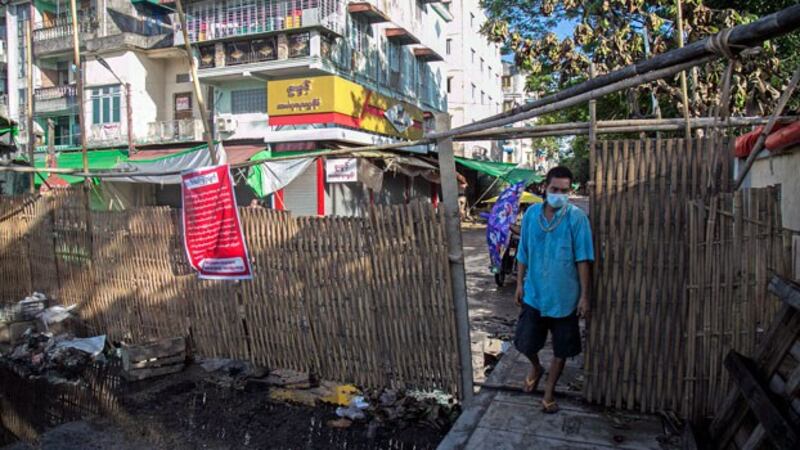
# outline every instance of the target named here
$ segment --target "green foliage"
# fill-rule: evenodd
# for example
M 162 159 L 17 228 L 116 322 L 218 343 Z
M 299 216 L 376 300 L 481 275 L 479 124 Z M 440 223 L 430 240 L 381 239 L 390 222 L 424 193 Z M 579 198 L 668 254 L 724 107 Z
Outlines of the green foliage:
M 512 54 L 516 65 L 529 73 L 527 89 L 544 96 L 586 79 L 590 62 L 594 62 L 598 75 L 678 47 L 676 0 L 483 0 L 489 18 L 481 30 L 489 40 L 503 44 L 506 51 Z M 769 114 L 791 73 L 800 61 L 800 33 L 796 33 L 764 44 L 756 55 L 743 57 L 735 72 L 732 88 L 732 114 Z M 747 23 L 798 2 L 793 0 L 682 0 L 685 42 L 689 43 L 738 24 Z M 681 117 L 682 108 L 678 76 L 643 85 L 626 93 L 607 96 L 598 101 L 598 120 L 653 117 L 660 113 L 662 117 Z M 722 75 L 726 62 L 719 61 L 692 71 L 689 77 L 689 108 L 693 116 L 707 116 L 718 103 Z M 546 147 L 558 146 L 577 174 L 585 165 L 585 139 L 576 138 L 559 144 L 541 142 Z M 587 120 L 586 106 L 540 118 L 540 123 Z M 571 34 L 560 40 L 552 30 L 562 23 L 574 24 Z

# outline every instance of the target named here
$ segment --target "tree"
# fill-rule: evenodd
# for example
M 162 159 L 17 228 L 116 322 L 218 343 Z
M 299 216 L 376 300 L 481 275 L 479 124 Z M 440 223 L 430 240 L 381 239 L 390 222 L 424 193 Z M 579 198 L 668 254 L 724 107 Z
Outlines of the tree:
M 481 30 L 489 40 L 503 44 L 506 52 L 512 54 L 516 65 L 528 73 L 527 89 L 542 96 L 587 79 L 589 62 L 594 62 L 597 72 L 602 74 L 677 47 L 677 2 L 673 0 L 484 0 L 488 18 Z M 771 111 L 791 71 L 800 59 L 800 36 L 796 33 L 764 44 L 757 54 L 741 57 L 732 82 L 732 113 L 766 114 Z M 683 0 L 684 36 L 687 43 L 736 25 L 749 22 L 794 3 L 790 0 L 745 0 L 723 1 Z M 645 84 L 626 92 L 607 96 L 598 101 L 598 119 L 609 119 L 682 116 L 682 98 L 677 75 L 672 79 Z M 726 61 L 718 61 L 691 72 L 689 79 L 689 112 L 695 116 L 707 116 L 719 102 L 719 86 Z M 552 114 L 539 120 L 546 123 L 586 119 L 586 106 Z M 585 140 L 573 139 L 571 146 L 571 162 L 578 173 L 585 164 Z M 560 40 L 552 30 L 565 23 L 571 24 L 571 34 Z

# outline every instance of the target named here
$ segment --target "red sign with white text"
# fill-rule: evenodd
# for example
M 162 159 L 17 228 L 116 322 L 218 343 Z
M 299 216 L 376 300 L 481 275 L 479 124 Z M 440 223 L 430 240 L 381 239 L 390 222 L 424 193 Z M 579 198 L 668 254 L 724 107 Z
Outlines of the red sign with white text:
M 237 208 L 229 166 L 227 164 L 188 171 L 183 173 L 181 186 L 183 203 L 182 216 L 185 249 L 191 265 L 199 274 L 200 279 L 249 279 L 253 277 Z

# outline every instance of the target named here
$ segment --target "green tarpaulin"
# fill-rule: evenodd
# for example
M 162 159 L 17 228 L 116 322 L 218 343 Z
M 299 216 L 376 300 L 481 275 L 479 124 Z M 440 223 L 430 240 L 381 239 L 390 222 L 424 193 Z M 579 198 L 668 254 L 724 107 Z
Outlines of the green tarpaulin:
M 104 150 L 92 150 L 88 152 L 89 169 L 93 170 L 114 168 L 117 164 L 128 161 L 128 154 L 127 150 L 117 149 L 108 149 Z M 82 152 L 61 152 L 56 155 L 56 167 L 60 168 L 81 169 L 83 168 Z M 45 159 L 46 155 L 37 155 L 35 159 L 35 167 L 42 168 L 46 167 Z M 71 184 L 81 182 L 84 178 L 65 175 L 60 175 L 64 180 Z M 42 182 L 40 177 L 36 177 L 36 186 L 40 185 Z M 42 173 L 42 177 L 47 177 L 49 173 Z
M 498 177 L 509 183 L 514 184 L 522 181 L 528 184 L 541 182 L 544 178 L 532 169 L 518 168 L 516 164 L 491 161 L 478 160 L 456 157 L 456 162 L 466 167 L 488 175 L 494 177 Z

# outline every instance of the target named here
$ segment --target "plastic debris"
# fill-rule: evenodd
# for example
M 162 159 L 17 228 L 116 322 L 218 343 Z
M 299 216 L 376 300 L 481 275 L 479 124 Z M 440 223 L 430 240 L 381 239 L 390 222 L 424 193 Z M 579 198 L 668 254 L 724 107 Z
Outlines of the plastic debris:
M 106 338 L 105 334 L 89 338 L 74 338 L 61 340 L 55 344 L 55 349 L 60 349 L 71 348 L 82 351 L 89 354 L 94 357 L 99 355 L 103 350 L 105 346 Z
M 351 399 L 350 404 L 346 407 L 338 407 L 336 410 L 336 414 L 340 417 L 347 418 L 354 421 L 366 419 L 366 415 L 364 411 L 370 406 L 363 396 L 356 396 Z

